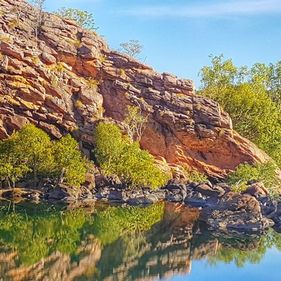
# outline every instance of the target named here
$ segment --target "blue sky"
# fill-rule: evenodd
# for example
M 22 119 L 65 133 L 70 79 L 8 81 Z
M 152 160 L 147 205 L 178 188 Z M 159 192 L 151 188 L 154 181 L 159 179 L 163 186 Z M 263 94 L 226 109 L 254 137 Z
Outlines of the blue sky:
M 93 13 L 97 24 L 99 28 L 98 32 L 105 37 L 110 46 L 117 50 L 120 43 L 132 39 L 138 40 L 145 46 L 141 56 L 144 61 L 160 72 L 171 72 L 183 78 L 193 79 L 198 86 L 199 82 L 198 73 L 201 67 L 209 63 L 209 54 L 217 55 L 224 54 L 226 58 L 231 57 L 237 65 L 250 65 L 256 62 L 275 62 L 281 59 L 281 0 L 200 0 L 143 0 L 139 1 L 131 0 L 46 0 L 46 9 L 50 11 L 55 10 L 63 6 L 83 9 Z

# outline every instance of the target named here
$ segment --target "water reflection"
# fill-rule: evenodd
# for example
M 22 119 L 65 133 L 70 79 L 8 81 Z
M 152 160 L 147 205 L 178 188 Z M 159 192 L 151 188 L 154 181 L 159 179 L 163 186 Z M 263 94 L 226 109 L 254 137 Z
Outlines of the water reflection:
M 262 260 L 267 249 L 274 246 L 281 251 L 281 235 L 271 230 L 267 235 L 260 237 L 222 237 L 214 233 L 208 233 L 198 221 L 198 211 L 171 204 L 158 204 L 146 208 L 97 206 L 92 210 L 76 209 L 67 211 L 62 208 L 43 205 L 34 206 L 33 205 L 16 205 L 15 210 L 3 205 L 0 211 L 0 275 L 3 280 L 69 280 L 104 280 L 108 281 L 153 280 L 160 278 L 168 278 L 180 274 L 187 275 L 191 274 L 192 262 L 196 260 L 207 260 L 209 264 L 214 265 L 221 262 L 227 263 L 234 262 L 239 267 L 243 267 L 247 262 L 258 263 Z

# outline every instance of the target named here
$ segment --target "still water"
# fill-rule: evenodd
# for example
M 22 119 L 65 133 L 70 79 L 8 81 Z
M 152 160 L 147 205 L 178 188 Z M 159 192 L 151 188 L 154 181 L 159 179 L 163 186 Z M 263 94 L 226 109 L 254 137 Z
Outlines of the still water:
M 72 208 L 63 206 L 43 205 L 1 203 L 0 214 L 0 280 L 12 280 L 23 281 L 27 280 L 66 281 L 106 280 L 111 281 L 151 280 L 228 281 L 236 280 L 266 281 L 281 281 L 281 235 L 271 230 L 266 235 L 247 237 L 232 236 L 206 232 L 205 226 L 198 222 L 198 211 L 172 204 L 159 204 L 144 208 L 99 205 L 86 209 Z

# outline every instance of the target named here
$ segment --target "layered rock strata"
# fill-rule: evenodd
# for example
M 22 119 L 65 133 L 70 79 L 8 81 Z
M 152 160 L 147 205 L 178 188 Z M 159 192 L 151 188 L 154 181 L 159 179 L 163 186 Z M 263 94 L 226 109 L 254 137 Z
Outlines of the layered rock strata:
M 158 157 L 162 157 L 172 164 L 184 164 L 214 177 L 221 177 L 242 162 L 264 162 L 268 157 L 253 144 L 235 132 L 232 128 L 231 119 L 216 102 L 195 94 L 193 81 L 178 78 L 168 73 L 158 74 L 152 68 L 124 55 L 110 50 L 104 41 L 94 32 L 83 29 L 74 22 L 49 13 L 41 15 L 24 0 L 0 0 L 0 139 L 6 138 L 15 130 L 19 129 L 27 123 L 34 123 L 55 138 L 59 138 L 70 131 L 87 148 L 91 148 L 93 141 L 92 134 L 96 121 L 111 118 L 117 121 L 123 121 L 127 105 L 138 105 L 149 119 L 141 141 L 142 147 Z

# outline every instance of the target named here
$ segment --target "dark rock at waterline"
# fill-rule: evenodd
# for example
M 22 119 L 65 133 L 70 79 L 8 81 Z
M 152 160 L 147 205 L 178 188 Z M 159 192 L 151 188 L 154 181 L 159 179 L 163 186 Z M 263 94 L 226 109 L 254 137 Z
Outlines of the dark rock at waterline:
M 169 184 L 164 188 L 165 192 L 165 199 L 170 202 L 182 202 L 187 195 L 188 193 L 187 185 L 179 183 L 181 184 L 170 183 L 172 184 Z
M 200 219 L 206 223 L 210 229 L 228 232 L 233 231 L 251 233 L 258 233 L 274 225 L 274 223 L 279 222 L 277 213 L 273 203 L 270 201 L 266 203 L 265 199 L 269 199 L 267 191 L 262 184 L 256 183 L 251 183 L 251 184 L 244 194 L 230 191 L 230 187 L 226 184 L 222 183 L 218 184 L 212 184 L 209 182 L 200 184 L 192 183 L 187 185 L 181 184 L 170 184 L 165 187 L 165 200 L 168 201 L 180 203 L 185 203 L 185 205 L 201 209 Z M 273 216 L 271 217 L 267 216 L 273 212 Z M 281 215 L 280 217 L 280 224 L 281 222 Z
M 15 188 L 11 189 L 1 190 L 1 194 L 0 197 L 5 199 L 12 200 L 17 202 L 18 201 L 30 200 L 31 201 L 39 201 L 43 196 L 42 192 L 38 190 L 32 189 L 18 188 Z
M 153 203 L 154 202 L 147 197 L 143 196 L 142 197 L 138 197 L 129 199 L 126 201 L 126 203 L 133 206 L 144 205 L 148 205 Z
M 116 189 L 109 191 L 109 193 L 107 195 L 107 199 L 110 201 L 117 201 L 121 203 L 125 202 L 124 199 L 124 192 L 121 190 L 117 190 Z
M 149 188 L 131 189 L 127 188 L 123 185 L 118 183 L 118 179 L 112 179 L 113 185 L 103 185 L 110 183 L 103 178 L 100 182 L 104 182 L 102 186 L 97 186 L 92 190 L 83 185 L 76 193 L 75 190 L 61 184 L 57 186 L 50 182 L 46 182 L 39 193 L 35 190 L 20 189 L 14 190 L 2 190 L 2 197 L 12 200 L 38 200 L 42 198 L 47 201 L 65 202 L 69 203 L 74 202 L 91 202 L 87 205 L 92 204 L 96 200 L 102 200 L 109 203 L 126 204 L 134 206 L 152 204 L 161 201 L 168 201 L 186 205 L 190 207 L 194 207 L 200 209 L 200 220 L 206 223 L 209 229 L 227 232 L 231 231 L 252 233 L 261 232 L 274 224 L 277 229 L 281 229 L 281 201 L 271 199 L 263 185 L 255 182 L 251 183 L 246 191 L 243 193 L 232 192 L 227 184 L 196 183 L 185 184 L 181 183 L 171 182 L 165 187 L 158 190 L 150 190 Z
M 184 203 L 189 206 L 191 207 L 200 208 L 210 207 L 217 206 L 218 202 L 219 204 L 219 199 L 216 197 L 210 197 L 206 198 L 202 197 L 199 193 L 199 195 L 185 198 Z
M 271 219 L 267 218 L 262 215 L 262 209 L 260 205 L 258 200 L 254 197 L 248 194 L 241 194 L 233 192 L 227 192 L 217 203 L 211 207 L 207 207 L 203 208 L 200 217 L 204 222 L 206 222 L 210 229 L 215 230 L 230 231 L 234 231 L 250 233 L 255 233 L 260 232 L 274 225 L 274 223 Z
M 278 204 L 279 203 L 275 200 L 273 200 L 269 197 L 259 197 L 258 200 L 260 204 L 262 210 L 262 214 L 267 217 L 270 218 L 274 217 L 276 213 Z
M 154 191 L 146 188 L 142 188 L 137 190 L 117 187 L 112 187 L 107 186 L 101 187 L 96 189 L 96 191 L 93 196 L 97 199 L 107 201 L 113 203 L 118 203 L 122 204 L 125 203 L 131 205 L 141 205 L 152 204 L 165 199 L 165 191 L 161 189 Z
M 61 201 L 66 199 L 72 197 L 66 189 L 59 187 L 54 187 L 56 188 L 52 188 L 47 191 L 46 192 L 44 195 L 44 199 L 47 200 Z
M 226 192 L 224 188 L 218 185 L 213 185 L 209 183 L 201 183 L 203 184 L 191 185 L 193 184 L 188 185 L 188 189 L 190 189 L 190 191 L 184 199 L 184 203 L 192 207 L 209 207 L 216 206 L 219 202 L 219 198 L 223 196 Z
M 281 201 L 277 202 L 278 201 L 273 201 L 271 205 L 272 205 L 272 209 L 273 211 L 269 214 L 266 216 L 269 217 L 274 221 L 277 228 L 281 230 Z
M 253 183 L 249 185 L 245 192 L 247 194 L 249 194 L 257 198 L 264 197 L 268 196 L 269 194 L 264 185 L 262 182 L 253 182 Z
M 200 193 L 204 196 L 213 197 L 222 197 L 220 196 L 224 195 L 225 191 L 223 188 L 217 185 L 213 185 L 202 183 L 204 184 L 199 184 L 195 189 L 196 191 Z

